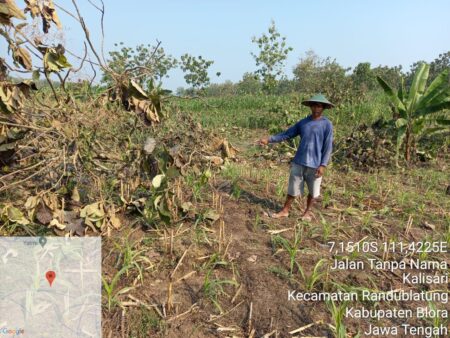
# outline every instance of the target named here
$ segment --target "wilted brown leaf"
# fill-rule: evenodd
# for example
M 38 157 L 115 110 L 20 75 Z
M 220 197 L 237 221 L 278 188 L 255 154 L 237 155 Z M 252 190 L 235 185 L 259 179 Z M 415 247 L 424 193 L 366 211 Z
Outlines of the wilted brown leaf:
M 109 222 L 115 229 L 119 229 L 121 226 L 121 222 L 120 220 L 117 216 L 115 212 L 114 206 L 111 206 L 108 210 L 108 216 Z
M 43 29 L 45 33 L 47 33 L 50 26 L 50 22 L 53 21 L 60 30 L 62 27 L 58 16 L 55 10 L 52 0 L 46 0 L 45 2 L 44 0 L 44 5 L 42 11 L 43 25 Z
M 64 216 L 65 230 L 69 232 L 73 232 L 79 236 L 83 236 L 86 228 L 82 219 L 79 217 L 79 213 L 76 211 L 64 211 Z
M 27 5 L 25 9 L 25 13 L 29 12 L 33 18 L 40 16 L 42 19 L 43 29 L 44 33 L 48 33 L 50 26 L 51 22 L 55 23 L 60 30 L 62 27 L 58 16 L 55 10 L 54 5 L 52 0 L 46 0 L 39 2 L 36 0 L 24 0 Z
M 66 231 L 72 232 L 78 235 L 79 236 L 83 236 L 85 232 L 86 227 L 84 225 L 83 219 L 79 218 L 69 222 L 66 226 Z
M 76 202 L 80 202 L 80 194 L 79 196 L 78 188 L 75 186 L 72 191 L 71 199 Z
M 130 96 L 140 99 L 148 99 L 148 97 L 147 95 L 141 86 L 133 80 L 130 80 L 130 83 L 128 89 L 129 93 L 129 97 Z
M 202 157 L 207 161 L 211 162 L 213 164 L 219 166 L 217 165 L 222 165 L 224 163 L 224 159 L 223 161 L 222 157 L 216 156 L 206 156 L 206 155 Z
M 7 78 L 7 68 L 5 62 L 3 58 L 0 58 L 0 81 L 5 81 Z
M 28 70 L 32 70 L 32 62 L 30 53 L 25 49 L 20 47 L 19 47 L 13 50 L 13 57 L 14 61 L 18 63 L 24 68 Z
M 138 99 L 134 97 L 131 97 L 129 101 L 130 101 L 130 107 L 138 114 L 143 114 L 144 116 L 147 120 L 148 121 L 152 123 L 157 123 L 160 121 L 159 116 L 156 110 L 151 101 L 148 100 Z
M 44 204 L 42 203 L 40 203 L 37 208 L 36 211 L 36 218 L 39 222 L 40 223 L 46 225 L 50 223 L 53 217 L 52 216 L 51 210 Z
M 38 4 L 38 1 L 36 0 L 24 0 L 26 4 L 26 7 L 24 11 L 25 13 L 30 12 L 30 13 L 33 19 L 34 18 L 40 15 L 41 10 Z
M 12 113 L 21 108 L 23 108 L 25 100 L 29 95 L 31 89 L 36 89 L 34 83 L 24 81 L 18 84 L 14 84 L 5 82 L 0 82 L 0 110 L 6 113 Z
M 49 225 L 49 227 L 55 227 L 59 229 L 59 230 L 63 230 L 67 227 L 66 226 L 63 222 L 62 224 L 58 219 L 52 219 Z
M 26 201 L 24 206 L 27 211 L 27 214 L 29 219 L 33 219 L 36 207 L 37 207 L 40 201 L 40 200 L 39 196 L 30 196 Z
M 7 25 L 11 25 L 11 23 L 10 19 L 12 18 L 25 19 L 25 15 L 16 5 L 14 0 L 0 0 L 0 23 L 3 24 Z
M 46 206 L 52 211 L 54 211 L 58 209 L 59 207 L 58 196 L 54 193 L 46 193 L 48 194 L 44 194 L 42 198 Z
M 220 216 L 216 211 L 212 209 L 208 209 L 203 215 L 205 219 L 208 219 L 214 222 L 220 218 Z

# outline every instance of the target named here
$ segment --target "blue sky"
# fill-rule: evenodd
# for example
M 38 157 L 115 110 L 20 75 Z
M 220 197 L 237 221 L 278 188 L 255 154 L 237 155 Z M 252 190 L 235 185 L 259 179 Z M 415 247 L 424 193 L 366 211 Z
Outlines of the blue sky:
M 158 39 L 168 54 L 178 57 L 187 52 L 194 55 L 200 55 L 215 61 L 211 69 L 212 82 L 221 82 L 227 80 L 238 81 L 246 71 L 255 71 L 255 64 L 250 52 L 257 50 L 251 40 L 252 36 L 258 36 L 265 32 L 273 18 L 280 33 L 287 38 L 288 45 L 294 48 L 286 63 L 285 73 L 291 78 L 293 67 L 307 50 L 313 49 L 320 57 L 331 57 L 344 66 L 353 67 L 360 62 L 370 61 L 373 65 L 401 65 L 407 69 L 414 62 L 420 60 L 431 61 L 441 53 L 450 50 L 450 21 L 447 16 L 450 11 L 450 1 L 440 0 L 419 1 L 415 0 L 376 1 L 346 0 L 336 1 L 327 0 L 301 1 L 207 0 L 125 1 L 105 0 L 105 53 L 115 47 L 113 43 L 122 41 L 129 46 L 140 44 L 154 43 Z M 82 34 L 76 22 L 59 10 L 67 49 L 81 53 Z M 100 14 L 85 0 L 78 0 L 81 11 L 90 29 L 94 42 L 100 47 Z M 181 71 L 172 71 L 164 86 L 173 89 L 185 85 Z M 73 12 L 71 0 L 55 0 L 57 4 Z M 218 71 L 222 73 L 219 79 L 214 74 Z M 21 0 L 16 0 L 19 5 Z

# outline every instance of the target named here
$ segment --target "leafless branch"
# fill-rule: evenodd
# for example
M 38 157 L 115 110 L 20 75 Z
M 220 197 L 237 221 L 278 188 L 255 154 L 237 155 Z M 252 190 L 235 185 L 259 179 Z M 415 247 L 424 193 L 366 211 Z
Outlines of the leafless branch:
M 72 56 L 78 59 L 79 60 L 83 60 L 83 57 L 79 56 L 67 49 L 66 48 L 66 52 Z M 101 67 L 101 65 L 96 62 L 93 61 L 89 59 L 85 60 L 85 61 L 99 67 Z
M 99 11 L 100 11 L 101 15 L 101 32 L 102 36 L 101 43 L 101 52 L 103 61 L 105 64 L 107 63 L 105 58 L 104 51 L 104 41 L 105 37 L 104 22 L 105 8 L 103 0 L 100 0 L 101 4 L 102 4 L 101 8 L 99 7 L 94 3 L 90 0 L 88 0 L 89 3 Z
M 106 70 L 108 69 L 107 66 L 102 63 L 102 61 L 94 47 L 90 37 L 90 33 L 80 12 L 77 4 L 75 0 L 71 0 L 76 10 L 79 21 L 83 30 L 85 34 L 86 41 L 87 41 L 89 45 L 91 50 L 95 56 L 99 64 L 99 66 Z
M 54 97 L 57 103 L 58 102 L 59 104 L 59 98 L 50 79 L 48 75 L 48 72 L 46 71 L 42 72 L 44 73 L 46 79 L 49 84 L 49 86 L 50 86 L 53 93 Z
M 89 63 L 92 69 L 94 74 L 92 78 L 89 83 L 89 88 L 91 88 L 93 82 L 96 77 L 97 74 L 95 68 L 91 62 Z
M 80 20 L 72 13 L 61 6 L 55 3 L 54 3 L 57 8 L 58 8 L 70 16 L 77 21 L 80 22 Z

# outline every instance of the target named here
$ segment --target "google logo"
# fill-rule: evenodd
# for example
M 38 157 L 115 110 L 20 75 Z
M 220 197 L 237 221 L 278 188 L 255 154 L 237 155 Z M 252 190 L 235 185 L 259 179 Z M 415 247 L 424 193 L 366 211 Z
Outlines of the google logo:
M 0 330 L 0 334 L 11 335 L 16 335 L 14 336 L 23 335 L 25 332 L 25 330 L 20 328 L 16 329 L 9 329 L 5 327 L 1 327 Z

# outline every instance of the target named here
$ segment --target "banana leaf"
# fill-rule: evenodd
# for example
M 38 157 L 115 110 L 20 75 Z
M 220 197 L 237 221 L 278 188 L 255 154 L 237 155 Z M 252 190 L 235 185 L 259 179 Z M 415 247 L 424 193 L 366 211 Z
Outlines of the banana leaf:
M 422 63 L 419 67 L 414 76 L 412 84 L 410 89 L 408 98 L 410 111 L 414 110 L 417 102 L 419 101 L 419 97 L 423 95 L 428 77 L 429 73 L 430 66 L 426 63 Z
M 377 76 L 377 80 L 382 88 L 392 101 L 399 111 L 406 111 L 406 108 L 404 104 L 400 99 L 396 93 L 394 91 L 381 77 Z
M 432 82 L 425 92 L 422 99 L 416 108 L 420 109 L 426 106 L 437 98 L 443 94 L 447 93 L 448 89 L 448 85 L 449 69 L 446 69 L 439 74 Z
M 450 97 L 446 97 L 448 98 L 441 102 L 434 105 L 430 105 L 414 112 L 414 117 L 417 118 L 421 116 L 425 116 L 434 113 L 441 111 L 445 109 L 450 109 Z

